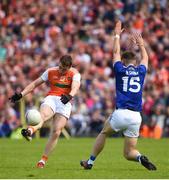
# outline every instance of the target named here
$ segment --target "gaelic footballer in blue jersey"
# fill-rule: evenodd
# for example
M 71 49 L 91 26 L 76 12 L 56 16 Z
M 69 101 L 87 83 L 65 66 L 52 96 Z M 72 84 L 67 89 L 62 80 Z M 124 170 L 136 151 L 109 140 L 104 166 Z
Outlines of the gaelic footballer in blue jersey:
M 141 65 L 143 64 L 136 66 L 134 65 L 135 63 L 127 65 L 126 67 L 125 63 L 126 64 L 124 59 L 123 58 L 124 63 L 123 63 L 120 61 L 116 61 L 114 65 L 114 69 L 116 82 L 116 107 L 119 109 L 129 109 L 135 111 L 139 111 L 139 113 L 142 109 L 142 95 L 144 79 L 146 74 L 146 69 L 145 65 Z M 122 56 L 122 58 L 128 55 L 132 57 L 135 57 L 134 53 L 130 52 L 125 52 Z
M 96 141 L 92 150 L 91 155 L 87 161 L 81 161 L 80 164 L 86 169 L 92 169 L 93 165 L 96 158 L 102 150 L 103 150 L 107 135 L 121 131 L 125 137 L 124 144 L 124 148 L 123 152 L 125 159 L 138 162 L 142 165 L 149 170 L 156 170 L 156 166 L 149 161 L 147 157 L 141 154 L 136 148 L 137 140 L 139 135 L 139 131 L 142 119 L 140 113 L 142 109 L 142 95 L 144 80 L 146 73 L 148 65 L 148 56 L 145 48 L 143 39 L 141 35 L 137 33 L 132 34 L 131 42 L 139 47 L 141 55 L 141 60 L 139 65 L 137 62 L 136 57 L 134 53 L 129 51 L 122 54 L 121 57 L 120 50 L 120 35 L 123 31 L 121 22 L 119 20 L 115 26 L 114 32 L 113 49 L 113 57 L 114 69 L 116 84 L 116 108 L 114 112 L 113 112 L 105 123 L 103 129 L 96 139 Z

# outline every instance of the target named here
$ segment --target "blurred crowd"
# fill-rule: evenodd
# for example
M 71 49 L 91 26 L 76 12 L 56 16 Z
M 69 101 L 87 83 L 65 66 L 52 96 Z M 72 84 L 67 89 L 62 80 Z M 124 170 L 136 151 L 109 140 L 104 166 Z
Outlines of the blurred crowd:
M 169 0 L 62 0 L 2 0 L 0 3 L 0 137 L 10 136 L 11 132 L 22 126 L 19 103 L 15 104 L 9 103 L 8 99 L 15 91 L 20 92 L 23 88 L 42 74 L 48 67 L 52 67 L 57 65 L 61 56 L 68 53 L 73 57 L 74 65 L 80 72 L 82 76 L 82 84 L 79 92 L 75 98 L 71 117 L 67 124 L 67 128 L 72 136 L 96 135 L 101 129 L 105 120 L 115 108 L 115 86 L 112 59 L 112 41 L 114 24 L 117 19 L 121 20 L 125 29 L 121 36 L 121 51 L 132 50 L 136 52 L 139 60 L 140 55 L 137 47 L 131 44 L 129 38 L 131 33 L 135 31 L 142 33 L 149 56 L 149 67 L 145 82 L 143 97 L 143 111 L 142 113 L 143 121 L 140 132 L 142 137 L 159 138 L 169 136 L 169 29 Z M 49 90 L 45 84 L 36 89 L 25 98 L 26 108 L 30 108 L 35 105 L 36 99 L 43 98 Z

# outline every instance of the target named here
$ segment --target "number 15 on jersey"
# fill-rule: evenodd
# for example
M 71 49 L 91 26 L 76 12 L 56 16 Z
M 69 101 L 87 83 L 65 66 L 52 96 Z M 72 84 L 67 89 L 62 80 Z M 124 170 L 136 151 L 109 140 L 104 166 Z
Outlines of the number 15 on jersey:
M 131 78 L 127 76 L 123 76 L 125 77 L 122 77 L 123 83 L 123 91 L 125 92 L 129 91 L 134 93 L 138 93 L 140 91 L 141 87 L 140 83 L 140 79 L 137 75 L 137 77 L 131 77 Z

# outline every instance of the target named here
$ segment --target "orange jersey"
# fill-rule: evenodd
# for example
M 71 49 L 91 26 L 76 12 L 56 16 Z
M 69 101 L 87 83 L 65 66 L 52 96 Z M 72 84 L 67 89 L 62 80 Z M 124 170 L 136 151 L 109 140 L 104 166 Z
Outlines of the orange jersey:
M 71 68 L 63 75 L 59 73 L 59 67 L 53 67 L 55 68 L 50 68 L 42 74 L 41 78 L 45 81 L 48 81 L 50 85 L 50 92 L 49 90 L 48 95 L 62 96 L 60 95 L 64 94 L 69 94 L 71 90 L 71 86 L 73 78 L 75 74 L 79 74 L 77 70 L 75 68 Z M 45 77 L 44 75 L 45 73 Z

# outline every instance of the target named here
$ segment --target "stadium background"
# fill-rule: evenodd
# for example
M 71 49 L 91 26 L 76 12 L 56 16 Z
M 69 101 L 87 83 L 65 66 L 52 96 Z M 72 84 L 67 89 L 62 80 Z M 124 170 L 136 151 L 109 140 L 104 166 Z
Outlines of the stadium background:
M 67 53 L 71 54 L 75 65 L 82 75 L 82 84 L 79 93 L 74 99 L 74 104 L 72 114 L 67 127 L 68 132 L 73 136 L 96 136 L 102 128 L 104 122 L 113 110 L 115 101 L 115 88 L 112 59 L 112 32 L 115 20 L 120 19 L 123 23 L 125 30 L 121 37 L 121 43 L 122 51 L 127 50 L 134 50 L 139 55 L 137 47 L 131 45 L 128 40 L 130 32 L 136 31 L 141 32 L 144 38 L 149 57 L 149 67 L 145 82 L 143 97 L 143 113 L 142 111 L 143 122 L 141 128 L 141 136 L 154 138 L 169 137 L 169 30 L 169 1 L 165 0 L 151 0 L 147 1 L 141 0 L 85 0 L 81 1 L 77 0 L 11 0 L 1 0 L 0 3 L 0 137 L 19 137 L 11 135 L 18 133 L 23 124 L 22 119 L 23 114 L 19 111 L 24 108 L 23 103 L 21 108 L 20 103 L 14 104 L 9 103 L 8 99 L 15 91 L 19 92 L 27 85 L 36 78 L 47 68 L 58 65 L 59 57 Z M 38 105 L 48 90 L 46 85 L 42 85 L 31 94 L 26 97 L 24 101 L 26 110 Z M 47 136 L 48 128 L 41 129 L 41 136 Z

